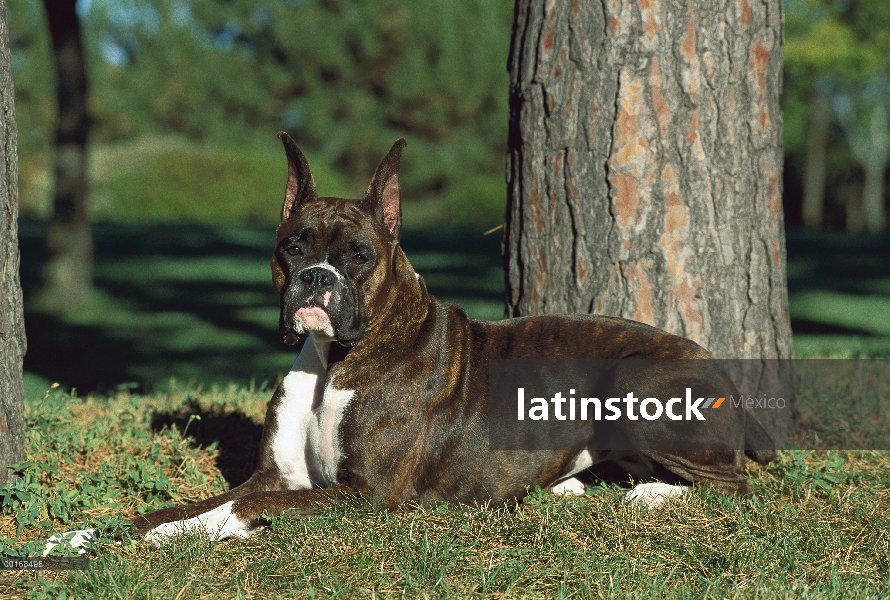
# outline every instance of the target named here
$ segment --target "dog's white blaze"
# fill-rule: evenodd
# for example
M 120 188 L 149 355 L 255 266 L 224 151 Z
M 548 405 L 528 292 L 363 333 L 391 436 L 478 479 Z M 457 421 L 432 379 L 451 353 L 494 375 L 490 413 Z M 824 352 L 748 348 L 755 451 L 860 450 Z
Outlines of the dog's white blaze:
M 272 441 L 273 457 L 285 486 L 289 489 L 307 489 L 313 486 L 310 474 L 310 467 L 307 461 L 308 439 L 308 430 L 313 419 L 313 407 L 323 405 L 321 395 L 327 370 L 327 356 L 328 344 L 317 340 L 313 332 L 306 341 L 291 370 L 281 383 L 284 393 L 276 413 L 277 426 Z
M 647 483 L 639 484 L 629 491 L 624 498 L 624 502 L 629 503 L 639 503 L 645 505 L 649 508 L 655 508 L 674 498 L 681 496 L 689 489 L 688 486 L 666 484 L 661 482 L 653 482 Z
M 329 384 L 323 388 L 327 373 L 327 356 L 330 342 L 319 341 L 319 337 L 314 331 L 307 340 L 291 370 L 282 382 L 284 393 L 276 414 L 277 427 L 272 442 L 273 457 L 285 487 L 289 489 L 308 489 L 314 487 L 325 487 L 337 483 L 337 469 L 343 455 L 342 446 L 339 436 L 339 426 L 346 408 L 354 395 L 354 390 L 340 390 Z
M 323 400 L 320 407 L 315 412 L 309 428 L 309 436 L 312 453 L 315 459 L 318 473 L 324 479 L 317 485 L 326 486 L 338 483 L 337 478 L 337 469 L 343 455 L 342 446 L 339 434 L 339 426 L 345 410 L 354 395 L 354 390 L 339 390 L 329 384 L 325 390 Z
M 249 527 L 247 521 L 241 521 L 231 510 L 234 501 L 230 501 L 205 513 L 189 519 L 161 524 L 145 534 L 144 540 L 150 544 L 157 547 L 184 533 L 194 533 L 212 541 L 219 541 L 231 537 L 246 538 L 263 527 Z

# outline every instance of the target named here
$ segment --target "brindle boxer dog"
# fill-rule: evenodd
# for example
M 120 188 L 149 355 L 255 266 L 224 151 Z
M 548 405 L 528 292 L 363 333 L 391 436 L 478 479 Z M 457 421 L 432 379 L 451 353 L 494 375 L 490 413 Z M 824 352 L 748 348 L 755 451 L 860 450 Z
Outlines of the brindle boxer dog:
M 195 531 L 213 540 L 246 536 L 262 527 L 261 514 L 312 514 L 320 505 L 336 501 L 337 492 L 363 494 L 376 506 L 387 508 L 444 501 L 501 503 L 521 500 L 530 486 L 551 487 L 558 492 L 578 487 L 571 476 L 605 460 L 616 460 L 638 478 L 663 474 L 730 493 L 749 494 L 744 468 L 745 454 L 763 464 L 773 458 L 769 436 L 742 410 L 725 410 L 707 420 L 707 429 L 673 429 L 658 421 L 626 420 L 617 425 L 634 450 L 616 452 L 599 444 L 590 421 L 576 425 L 574 447 L 560 450 L 497 451 L 489 448 L 489 360 L 514 358 L 579 359 L 703 359 L 711 356 L 694 342 L 630 320 L 591 315 L 555 315 L 486 322 L 468 318 L 460 307 L 435 301 L 399 246 L 401 224 L 399 166 L 405 140 L 398 140 L 379 166 L 365 195 L 357 200 L 319 197 L 306 159 L 288 135 L 280 134 L 288 159 L 288 180 L 271 267 L 281 306 L 280 327 L 286 344 L 295 344 L 309 334 L 294 365 L 278 387 L 267 409 L 258 468 L 247 482 L 223 494 L 195 504 L 153 512 L 137 519 L 137 527 L 149 543 L 158 544 L 183 531 Z M 736 388 L 707 360 L 689 383 L 704 392 L 726 395 Z M 658 450 L 650 442 L 679 435 L 723 440 L 722 450 Z M 636 375 L 640 397 L 658 397 L 670 375 L 658 371 Z M 653 504 L 686 488 L 656 484 L 634 489 L 630 496 Z

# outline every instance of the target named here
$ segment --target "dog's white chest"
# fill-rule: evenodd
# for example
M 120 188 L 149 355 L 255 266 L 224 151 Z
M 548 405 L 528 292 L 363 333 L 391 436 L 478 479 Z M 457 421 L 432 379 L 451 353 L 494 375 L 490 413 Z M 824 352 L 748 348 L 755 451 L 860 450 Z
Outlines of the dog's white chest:
M 326 386 L 328 343 L 319 342 L 310 336 L 291 370 L 281 383 L 283 394 L 276 411 L 277 426 L 271 440 L 273 458 L 285 486 L 289 489 L 307 489 L 313 487 L 325 487 L 336 483 L 337 468 L 343 456 L 342 445 L 339 436 L 339 425 L 345 410 L 354 394 L 353 390 L 339 390 L 330 385 Z
M 339 390 L 330 385 L 324 391 L 322 404 L 313 414 L 307 430 L 309 446 L 320 480 L 317 485 L 326 486 L 338 483 L 337 478 L 337 469 L 343 457 L 343 449 L 339 429 L 344 413 L 354 394 L 354 390 Z

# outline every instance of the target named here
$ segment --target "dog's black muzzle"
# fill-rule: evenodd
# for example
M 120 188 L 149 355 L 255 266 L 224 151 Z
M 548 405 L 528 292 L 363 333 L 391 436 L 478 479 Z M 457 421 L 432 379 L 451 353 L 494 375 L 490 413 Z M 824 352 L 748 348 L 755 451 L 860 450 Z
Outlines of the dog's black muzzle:
M 310 266 L 296 273 L 289 286 L 283 302 L 281 316 L 281 330 L 286 344 L 295 344 L 305 332 L 297 322 L 296 312 L 301 308 L 318 307 L 328 314 L 336 339 L 345 345 L 353 345 L 361 336 L 364 330 L 359 307 L 355 300 L 355 296 L 344 276 L 331 268 L 320 266 Z
M 334 285 L 337 281 L 337 277 L 335 273 L 328 269 L 321 267 L 310 267 L 300 272 L 298 278 L 310 293 L 310 298 L 319 302 L 319 306 L 323 305 L 324 300 L 323 296 L 325 291 L 333 292 Z

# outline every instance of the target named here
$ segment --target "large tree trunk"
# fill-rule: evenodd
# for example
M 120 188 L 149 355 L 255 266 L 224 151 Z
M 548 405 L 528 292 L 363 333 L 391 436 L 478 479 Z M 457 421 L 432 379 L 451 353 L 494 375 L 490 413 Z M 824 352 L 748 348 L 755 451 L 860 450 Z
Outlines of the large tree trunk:
M 16 146 L 17 134 L 6 5 L 5 0 L 0 0 L 0 112 L 0 196 L 0 483 L 6 482 L 12 473 L 5 466 L 22 461 L 25 437 L 25 427 L 23 414 L 24 400 L 22 377 L 22 362 L 26 348 L 22 296 L 19 277 L 20 257 L 17 242 L 18 196 L 17 150 Z
M 781 1 L 666 2 L 662 0 L 556 1 L 518 0 L 508 67 L 511 75 L 507 221 L 504 244 L 508 316 L 566 312 L 597 313 L 634 319 L 695 340 L 720 358 L 790 358 L 792 347 L 787 301 L 782 193 L 781 49 L 783 18 Z M 793 425 L 792 410 L 775 411 L 777 423 L 763 423 L 782 440 Z
M 43 273 L 44 280 L 39 302 L 43 308 L 56 311 L 68 310 L 86 302 L 92 289 L 93 241 L 86 208 L 86 146 L 89 123 L 86 100 L 87 94 L 86 73 L 79 21 L 75 9 L 76 0 L 44 0 L 54 52 L 57 80 L 58 118 L 56 128 L 54 213 L 48 229 L 47 240 L 50 256 Z

